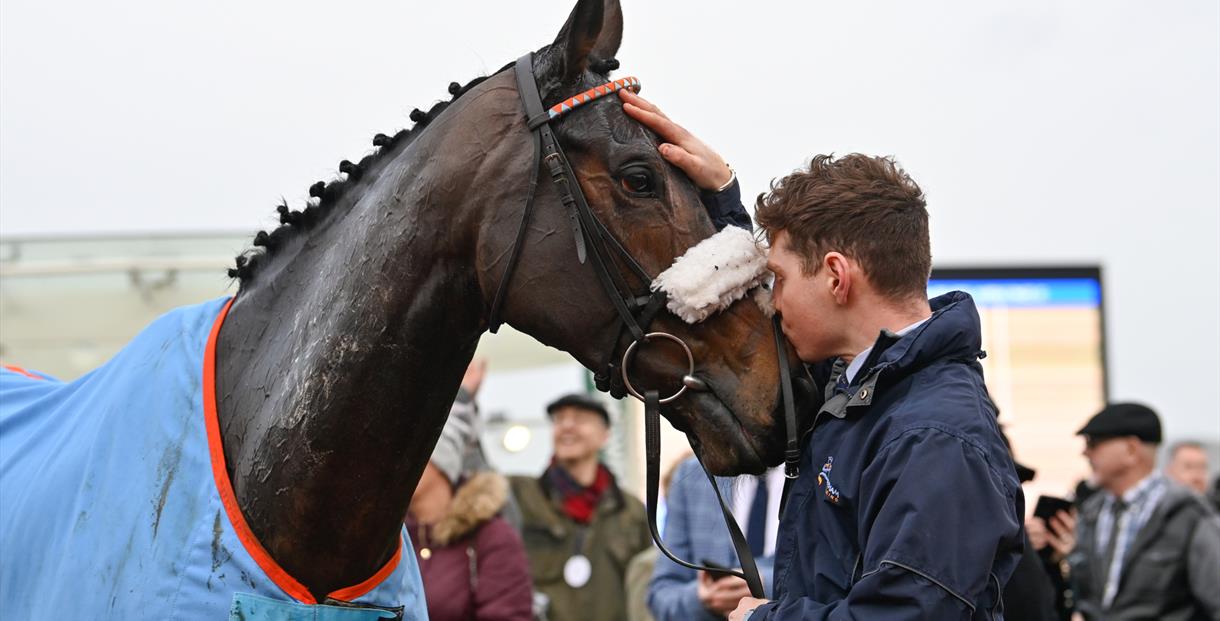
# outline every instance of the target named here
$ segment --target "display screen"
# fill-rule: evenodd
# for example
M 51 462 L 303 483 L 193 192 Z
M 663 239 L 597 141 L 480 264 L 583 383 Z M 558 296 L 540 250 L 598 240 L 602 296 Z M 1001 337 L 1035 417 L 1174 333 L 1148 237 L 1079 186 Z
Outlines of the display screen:
M 973 296 L 981 318 L 983 346 L 988 355 L 982 361 L 987 385 L 1000 411 L 1000 419 L 1012 442 L 1017 461 L 1038 471 L 1035 480 L 1026 486 L 1027 506 L 1030 510 L 1038 494 L 1064 496 L 1088 473 L 1087 463 L 1081 455 L 1083 441 L 1074 433 L 1103 406 L 1107 394 L 1102 286 L 1100 268 L 979 268 L 934 270 L 929 285 L 930 298 L 957 289 Z

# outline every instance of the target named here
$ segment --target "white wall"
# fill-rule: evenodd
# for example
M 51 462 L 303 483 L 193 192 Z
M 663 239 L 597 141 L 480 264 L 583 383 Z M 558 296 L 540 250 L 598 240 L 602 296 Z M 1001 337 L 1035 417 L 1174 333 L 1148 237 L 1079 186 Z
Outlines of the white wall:
M 1101 262 L 1106 271 L 1112 397 L 1144 400 L 1162 410 L 1169 434 L 1220 441 L 1218 331 L 1220 295 L 1220 5 L 1213 1 L 828 2 L 627 1 L 622 73 L 641 76 L 646 94 L 722 150 L 736 166 L 750 196 L 819 151 L 895 154 L 924 186 L 931 200 L 935 257 L 940 264 Z M 554 36 L 571 4 L 543 0 L 362 3 L 6 0 L 0 6 L 0 226 L 3 235 L 140 230 L 227 230 L 267 226 L 280 195 L 299 203 L 311 181 L 333 175 L 339 160 L 364 154 L 374 133 L 402 127 L 410 110 L 446 96 L 445 85 L 491 71 Z

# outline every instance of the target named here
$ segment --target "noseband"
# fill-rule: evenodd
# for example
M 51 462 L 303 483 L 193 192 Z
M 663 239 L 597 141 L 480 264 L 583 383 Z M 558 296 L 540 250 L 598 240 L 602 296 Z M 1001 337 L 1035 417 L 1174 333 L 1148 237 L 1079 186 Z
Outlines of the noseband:
M 646 331 L 666 302 L 667 292 L 649 288 L 654 280 L 599 220 L 589 206 L 577 179 L 549 123 L 581 106 L 625 88 L 638 92 L 641 83 L 633 76 L 613 81 L 564 100 L 548 109 L 543 106 L 533 70 L 533 53 L 521 57 L 514 66 L 516 80 L 533 146 L 533 159 L 523 215 L 503 274 L 495 292 L 488 321 L 490 332 L 496 333 L 502 323 L 501 310 L 531 220 L 540 167 L 544 164 L 566 210 L 574 238 L 579 263 L 589 263 L 620 318 L 620 327 L 594 378 L 598 389 L 620 398 L 629 393 L 645 403 L 645 421 L 647 509 L 650 532 L 660 551 L 677 564 L 693 569 L 724 573 L 725 569 L 705 567 L 684 561 L 670 552 L 660 537 L 656 525 L 660 448 L 659 405 L 679 399 L 688 390 L 706 390 L 706 384 L 694 376 L 695 361 L 691 350 L 677 335 Z M 662 399 L 656 390 L 639 391 L 632 384 L 627 372 L 639 345 L 652 340 L 669 340 L 679 344 L 687 356 L 688 372 L 679 391 Z M 795 416 L 786 350 L 777 319 L 773 319 L 779 359 L 788 440 L 785 475 L 795 479 L 798 457 Z M 764 597 L 763 587 L 753 556 L 713 477 L 708 472 L 743 570 L 727 572 L 745 579 L 754 597 Z M 643 286 L 644 292 L 635 292 L 614 262 L 614 255 Z M 619 362 L 614 356 L 625 329 L 632 339 Z

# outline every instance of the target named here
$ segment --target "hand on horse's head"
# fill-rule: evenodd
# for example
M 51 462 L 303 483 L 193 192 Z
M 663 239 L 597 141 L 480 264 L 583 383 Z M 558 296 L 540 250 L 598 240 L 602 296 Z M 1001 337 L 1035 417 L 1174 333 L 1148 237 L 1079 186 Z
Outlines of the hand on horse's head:
M 624 103 L 624 110 L 629 116 L 643 124 L 656 133 L 664 141 L 658 148 L 664 159 L 680 169 L 702 190 L 715 191 L 729 184 L 733 177 L 732 170 L 718 153 L 684 128 L 671 120 L 655 105 L 627 89 L 618 92 Z

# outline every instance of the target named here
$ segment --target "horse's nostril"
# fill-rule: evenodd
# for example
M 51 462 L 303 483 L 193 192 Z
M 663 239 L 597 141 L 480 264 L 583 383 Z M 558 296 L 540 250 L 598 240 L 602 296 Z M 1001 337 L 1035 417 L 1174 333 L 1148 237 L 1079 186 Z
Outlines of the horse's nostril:
M 692 391 L 701 392 L 708 392 L 710 389 L 705 381 L 692 375 L 687 375 L 683 377 L 683 383 L 686 388 Z

